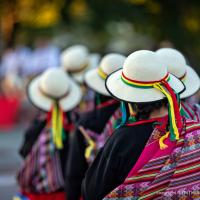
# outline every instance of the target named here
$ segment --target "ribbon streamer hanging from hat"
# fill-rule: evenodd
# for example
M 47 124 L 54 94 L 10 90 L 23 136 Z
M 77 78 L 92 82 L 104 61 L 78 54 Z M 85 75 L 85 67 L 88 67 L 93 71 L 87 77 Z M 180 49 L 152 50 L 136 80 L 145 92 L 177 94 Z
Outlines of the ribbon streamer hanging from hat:
M 169 105 L 168 109 L 169 123 L 170 127 L 169 134 L 167 131 L 166 135 L 159 139 L 161 140 L 159 142 L 161 150 L 162 149 L 164 149 L 168 146 L 164 144 L 164 139 L 166 139 L 169 135 L 170 133 L 170 137 L 171 141 L 178 140 L 179 138 L 179 129 L 182 128 L 182 123 L 179 107 L 175 93 L 174 94 L 173 90 L 168 83 L 168 82 L 170 78 L 169 74 L 168 74 L 162 79 L 158 81 L 152 81 L 146 82 L 133 80 L 128 78 L 122 73 L 122 74 L 121 78 L 123 82 L 133 87 L 144 88 L 155 88 L 159 90 L 164 94 L 168 101 Z
M 85 157 L 88 161 L 91 155 L 95 149 L 96 144 L 95 143 L 91 138 L 87 132 L 83 127 L 84 126 L 80 126 L 78 127 L 81 133 L 82 133 L 88 144 L 88 146 L 85 151 Z
M 63 112 L 59 106 L 58 102 L 56 101 L 54 101 L 52 109 L 50 113 L 50 118 L 52 126 L 52 133 L 53 143 L 55 144 L 56 148 L 61 149 L 63 148 L 63 144 L 64 134 L 63 125 L 64 121 Z
M 180 115 L 183 117 L 190 118 L 190 117 L 186 110 L 183 108 L 180 97 L 176 92 L 176 91 L 173 90 L 176 96 L 176 98 L 178 101 L 179 108 L 180 112 Z

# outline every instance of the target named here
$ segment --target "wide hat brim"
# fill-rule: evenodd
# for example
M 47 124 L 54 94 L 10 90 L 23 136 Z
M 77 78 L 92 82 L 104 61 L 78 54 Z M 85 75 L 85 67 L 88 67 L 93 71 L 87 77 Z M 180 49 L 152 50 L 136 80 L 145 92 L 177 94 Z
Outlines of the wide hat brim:
M 162 92 L 155 88 L 138 88 L 130 86 L 123 82 L 121 78 L 122 70 L 123 69 L 121 69 L 117 71 L 108 76 L 106 80 L 106 87 L 109 93 L 114 97 L 120 100 L 128 102 L 141 103 L 158 101 L 163 99 L 166 98 L 164 94 Z M 183 83 L 177 78 L 174 76 L 170 74 L 170 79 L 168 82 L 171 87 L 179 94 L 184 91 L 185 87 Z
M 40 76 L 38 76 L 33 79 L 32 79 L 28 85 L 27 90 L 28 97 L 34 106 L 35 106 L 41 110 L 48 112 L 52 109 L 53 104 L 55 100 L 51 98 L 44 95 L 39 89 L 39 84 Z M 79 87 L 74 81 L 70 79 L 69 84 L 70 91 L 69 92 L 67 95 L 59 100 L 58 100 L 60 108 L 65 112 L 66 112 L 73 109 L 74 108 L 78 105 L 82 98 L 82 93 Z
M 184 92 L 179 96 L 182 98 L 187 98 L 193 95 L 197 92 L 198 92 L 198 91 L 200 87 L 200 79 L 196 72 L 189 66 L 187 66 L 186 71 L 187 69 L 186 74 L 186 76 L 183 81 L 183 84 L 184 82 L 186 88 Z
M 105 80 L 104 80 L 100 77 L 98 73 L 98 69 L 93 69 L 91 70 L 87 72 L 86 71 L 85 77 L 85 81 L 88 87 L 90 88 L 96 92 L 106 96 L 110 96 L 110 95 L 105 86 Z

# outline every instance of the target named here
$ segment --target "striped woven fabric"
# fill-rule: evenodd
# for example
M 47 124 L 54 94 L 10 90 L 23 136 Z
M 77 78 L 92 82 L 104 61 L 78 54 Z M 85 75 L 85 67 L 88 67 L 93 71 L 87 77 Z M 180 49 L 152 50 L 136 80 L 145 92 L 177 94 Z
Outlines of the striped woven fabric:
M 118 199 L 122 200 L 149 199 L 167 199 L 200 199 L 200 123 L 190 120 L 186 120 L 185 127 L 181 134 L 180 139 L 176 142 L 171 142 L 171 146 L 169 145 L 170 150 L 161 150 L 158 148 L 157 150 L 143 167 L 136 172 L 132 174 L 130 173 L 122 185 L 119 186 L 104 198 L 104 200 L 114 200 Z M 156 144 L 157 140 L 153 141 L 151 137 L 150 142 L 148 142 L 145 148 L 149 145 Z M 157 135 L 158 130 L 154 130 L 152 137 L 154 137 L 154 131 Z M 170 140 L 168 140 L 168 144 L 170 144 Z
M 184 112 L 187 116 L 185 116 L 185 117 L 199 122 L 200 118 L 200 106 L 197 104 L 196 104 L 193 106 L 186 102 L 181 102 L 182 110 L 183 108 Z
M 102 133 L 103 134 L 110 136 L 111 136 L 115 129 L 118 124 L 119 120 L 120 120 L 122 115 L 121 110 L 122 109 L 117 109 L 110 118 L 106 124 L 106 125 Z
M 59 154 L 54 145 L 52 139 L 51 129 L 46 127 L 41 133 L 38 139 L 35 143 L 31 151 L 25 160 L 17 175 L 17 179 L 20 187 L 23 192 L 40 194 L 54 192 L 64 187 L 64 182 L 61 167 L 60 159 Z

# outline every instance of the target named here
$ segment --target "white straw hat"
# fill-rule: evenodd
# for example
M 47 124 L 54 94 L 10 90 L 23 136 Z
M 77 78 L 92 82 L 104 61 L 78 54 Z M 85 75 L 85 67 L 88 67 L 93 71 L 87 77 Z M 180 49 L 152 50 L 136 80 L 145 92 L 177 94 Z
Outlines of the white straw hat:
M 110 95 L 106 89 L 105 85 L 105 81 L 108 75 L 117 70 L 121 68 L 122 68 L 123 64 L 125 60 L 125 56 L 124 56 L 120 54 L 110 53 L 112 54 L 107 54 L 107 55 L 103 57 L 100 63 L 98 68 L 96 69 L 89 70 L 85 75 L 85 81 L 88 86 L 95 91 L 101 94 L 108 96 L 110 96 Z
M 184 57 L 180 52 L 175 49 L 169 48 L 162 48 L 158 50 L 157 49 L 156 54 L 159 55 L 162 60 L 162 61 L 166 67 L 167 67 L 169 72 L 174 75 L 181 80 L 182 80 L 186 87 L 186 90 L 182 93 L 180 97 L 182 98 L 186 98 L 191 96 L 193 95 L 199 90 L 200 86 L 200 79 L 197 73 L 191 67 L 186 64 L 186 61 Z
M 164 80 L 168 80 L 164 82 L 167 82 L 178 94 L 184 90 L 184 85 L 179 79 L 172 75 L 167 73 L 167 68 L 163 66 L 161 61 L 155 52 L 145 50 L 141 50 L 133 53 L 127 57 L 124 63 L 123 68 L 113 73 L 107 78 L 106 83 L 106 87 L 110 94 L 118 99 L 128 102 L 151 102 L 163 99 L 165 96 L 159 89 L 152 87 L 152 84 L 159 83 Z M 140 84 L 145 84 L 145 86 L 137 86 Z M 146 85 L 149 84 L 149 86 Z
M 61 65 L 64 70 L 70 73 L 75 80 L 79 83 L 83 83 L 84 79 L 84 75 L 87 70 L 91 67 L 92 67 L 90 64 L 90 55 L 88 50 L 86 46 L 80 45 L 75 45 L 68 48 L 61 53 Z
M 27 90 L 28 96 L 32 103 L 37 107 L 42 110 L 47 112 L 51 110 L 54 102 L 55 100 L 58 101 L 60 108 L 65 112 L 70 110 L 77 106 L 81 100 L 82 96 L 82 93 L 79 87 L 62 69 L 56 68 L 52 68 L 45 71 L 45 72 L 33 79 L 31 81 L 28 86 Z
M 99 64 L 100 60 L 100 58 L 101 58 L 99 53 L 90 53 L 89 58 L 89 70 L 92 69 L 97 68 Z

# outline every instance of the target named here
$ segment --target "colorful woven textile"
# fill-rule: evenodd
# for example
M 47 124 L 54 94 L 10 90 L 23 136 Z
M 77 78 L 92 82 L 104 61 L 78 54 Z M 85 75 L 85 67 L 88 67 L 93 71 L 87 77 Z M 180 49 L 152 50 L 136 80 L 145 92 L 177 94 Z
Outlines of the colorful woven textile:
M 54 192 L 64 187 L 64 182 L 62 173 L 60 160 L 59 153 L 55 148 L 52 139 L 51 129 L 45 127 L 38 139 L 35 143 L 31 151 L 25 160 L 23 164 L 18 173 L 17 178 L 19 185 L 22 191 L 29 193 L 35 193 L 37 194 Z
M 118 122 L 121 118 L 121 110 L 119 109 L 117 109 L 110 118 L 106 124 L 106 125 L 102 133 L 103 134 L 108 136 L 106 139 L 110 136 L 111 136 L 115 129 L 118 124 Z
M 200 119 L 200 105 L 199 104 L 195 104 L 194 106 L 195 116 L 194 120 L 198 121 L 199 123 Z
M 98 152 L 104 145 L 107 140 L 111 135 L 113 133 L 118 121 L 121 117 L 121 110 L 119 109 L 117 109 L 110 118 L 106 124 L 104 129 L 103 130 L 101 134 L 95 133 L 94 131 L 87 129 L 86 130 L 86 131 L 89 136 L 93 141 L 95 144 L 95 148 L 90 155 L 91 156 L 87 159 L 89 164 L 91 164 L 95 158 Z
M 185 117 L 189 119 L 191 119 L 199 122 L 200 118 L 200 108 L 199 104 L 194 104 L 196 105 L 192 106 L 188 103 L 186 102 L 181 102 L 181 106 L 184 113 L 185 113 Z
M 160 200 L 167 199 L 165 200 L 174 199 L 200 199 L 200 123 L 188 119 L 184 124 L 184 129 L 181 131 L 180 140 L 171 142 L 169 138 L 165 139 L 168 146 L 168 149 L 160 150 L 158 142 L 159 139 L 164 133 L 155 128 L 145 148 L 140 157 L 130 172 L 123 184 L 119 186 L 105 197 L 104 200 L 114 200 L 121 199 L 119 200 L 152 199 Z

